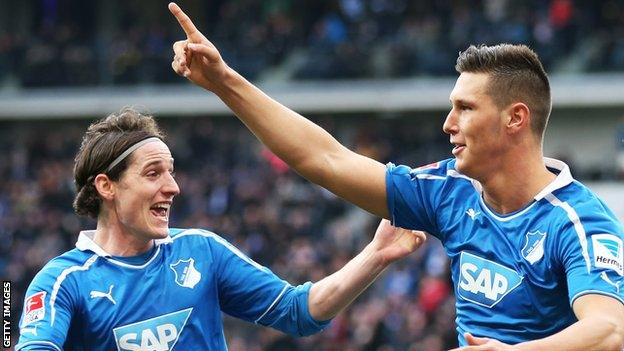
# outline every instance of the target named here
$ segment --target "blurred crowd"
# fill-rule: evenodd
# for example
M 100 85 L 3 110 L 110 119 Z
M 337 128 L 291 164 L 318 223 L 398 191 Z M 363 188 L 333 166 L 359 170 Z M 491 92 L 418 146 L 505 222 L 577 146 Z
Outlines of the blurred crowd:
M 470 44 L 507 42 L 528 44 L 537 51 L 550 72 L 584 72 L 624 70 L 624 2 L 620 0 L 589 1 L 573 0 L 533 0 L 520 2 L 508 0 L 446 0 L 431 2 L 400 0 L 327 0 L 305 1 L 281 0 L 179 1 L 203 32 L 220 48 L 228 63 L 250 79 L 326 79 L 407 77 L 430 75 L 452 75 L 456 54 Z M 2 0 L 3 13 L 0 17 L 0 85 L 18 87 L 83 86 L 126 84 L 159 84 L 179 81 L 170 70 L 171 43 L 184 37 L 176 22 L 167 12 L 166 4 L 145 0 L 122 3 L 115 1 L 49 0 L 18 2 Z
M 294 284 L 318 280 L 340 268 L 372 239 L 378 219 L 350 205 L 326 191 L 305 181 L 259 144 L 235 118 L 172 119 L 160 120 L 168 135 L 167 139 L 176 161 L 176 177 L 182 192 L 174 201 L 170 226 L 209 229 L 221 235 L 259 262 Z M 94 221 L 76 216 L 71 207 L 74 191 L 72 173 L 73 158 L 88 122 L 80 121 L 0 122 L 0 149 L 3 155 L 0 169 L 0 276 L 13 282 L 13 327 L 16 334 L 25 291 L 33 276 L 47 261 L 65 251 L 73 248 L 79 231 L 96 227 Z M 454 321 L 454 301 L 445 252 L 437 240 L 432 239 L 416 253 L 392 266 L 347 311 L 340 314 L 322 334 L 307 338 L 295 339 L 278 332 L 226 317 L 226 335 L 231 351 L 328 350 L 445 350 L 456 344 Z M 437 125 L 418 125 L 399 119 L 379 123 L 378 119 L 345 117 L 340 119 L 322 117 L 315 120 L 353 149 L 380 160 L 419 164 L 448 157 L 447 139 L 440 136 Z

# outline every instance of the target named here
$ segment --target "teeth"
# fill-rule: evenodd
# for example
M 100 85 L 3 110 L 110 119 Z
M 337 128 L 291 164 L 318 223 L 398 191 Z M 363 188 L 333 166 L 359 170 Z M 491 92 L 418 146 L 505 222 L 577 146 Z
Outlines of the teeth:
M 153 206 L 153 208 L 156 208 L 168 210 L 169 209 L 171 205 L 168 203 L 158 203 Z

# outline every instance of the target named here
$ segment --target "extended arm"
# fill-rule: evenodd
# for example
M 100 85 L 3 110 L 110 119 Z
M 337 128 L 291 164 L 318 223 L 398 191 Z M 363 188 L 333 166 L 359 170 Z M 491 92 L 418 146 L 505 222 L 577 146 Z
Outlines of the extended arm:
M 314 284 L 310 291 L 308 302 L 310 314 L 317 320 L 327 320 L 333 317 L 348 305 L 371 284 L 388 265 L 416 250 L 427 239 L 424 233 L 392 227 L 389 221 L 383 219 L 378 227 L 373 241 L 359 254 L 338 271 Z
M 507 345 L 493 339 L 475 337 L 468 334 L 466 338 L 470 346 L 463 347 L 455 350 L 468 351 L 530 351 L 547 350 L 570 351 L 622 351 L 624 347 L 624 306 L 620 301 L 607 296 L 595 294 L 588 294 L 577 299 L 574 303 L 573 308 L 579 321 L 558 333 L 542 339 L 522 343 L 515 345 Z
M 304 177 L 378 216 L 388 218 L 385 188 L 385 166 L 379 162 L 353 152 L 346 148 L 322 128 L 274 100 L 250 83 L 227 65 L 221 57 L 216 47 L 199 32 L 188 17 L 178 6 L 172 3 L 169 8 L 187 34 L 187 40 L 176 42 L 174 46 L 175 57 L 172 66 L 177 73 L 186 77 L 194 83 L 216 94 L 266 146 Z
M 363 251 L 340 270 L 314 284 L 308 282 L 298 286 L 292 286 L 278 277 L 269 270 L 257 264 L 220 237 L 211 236 L 212 250 L 215 260 L 213 268 L 217 274 L 219 303 L 222 310 L 235 317 L 277 329 L 292 335 L 303 336 L 315 333 L 323 329 L 330 319 L 352 302 L 389 264 L 407 255 L 417 249 L 425 240 L 425 233 L 394 228 L 385 219 L 378 228 L 373 240 Z

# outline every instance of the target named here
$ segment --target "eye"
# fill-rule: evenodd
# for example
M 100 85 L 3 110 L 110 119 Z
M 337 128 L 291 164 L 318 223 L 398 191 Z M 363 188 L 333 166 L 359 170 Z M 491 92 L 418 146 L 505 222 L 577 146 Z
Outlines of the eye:
M 146 173 L 146 176 L 150 178 L 154 178 L 158 176 L 158 172 L 154 171 L 150 171 Z
M 175 178 L 176 176 L 176 172 L 174 170 L 170 170 L 169 172 L 172 177 Z

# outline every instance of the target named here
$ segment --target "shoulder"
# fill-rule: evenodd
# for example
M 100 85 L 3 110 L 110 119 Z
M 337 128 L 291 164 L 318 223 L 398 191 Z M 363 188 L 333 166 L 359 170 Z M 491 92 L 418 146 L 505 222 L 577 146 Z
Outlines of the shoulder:
M 89 270 L 96 261 L 98 256 L 94 254 L 90 254 L 74 249 L 63 254 L 49 261 L 34 277 L 27 290 L 25 297 L 25 306 L 31 306 L 42 305 L 41 309 L 33 309 L 32 313 L 27 313 L 22 322 L 22 326 L 41 319 L 45 318 L 45 312 L 43 305 L 45 301 L 49 301 L 51 308 L 57 306 L 56 301 L 63 301 L 62 306 L 71 306 L 76 299 L 80 294 L 80 279 L 76 279 L 76 273 Z
M 85 271 L 89 269 L 97 259 L 97 255 L 90 253 L 83 252 L 77 249 L 74 249 L 52 259 L 36 274 L 32 284 L 43 287 L 61 283 L 74 272 Z
M 170 242 L 176 247 L 182 247 L 189 250 L 206 249 L 213 251 L 221 249 L 225 246 L 231 246 L 228 241 L 221 236 L 211 231 L 203 229 L 193 228 L 184 229 L 176 228 L 170 228 Z
M 387 185 L 393 185 L 400 188 L 409 187 L 418 184 L 418 187 L 423 187 L 447 191 L 461 191 L 463 189 L 473 193 L 475 189 L 480 190 L 480 184 L 476 181 L 465 175 L 460 173 L 455 167 L 456 163 L 456 159 L 447 159 L 415 168 L 403 165 L 395 165 L 391 163 L 387 163 Z
M 218 238 L 222 238 L 217 234 L 209 230 L 194 228 L 188 228 L 184 229 L 178 228 L 171 228 L 169 233 L 172 241 L 174 242 L 199 241 L 203 241 L 203 242 L 216 240 Z
M 574 181 L 567 186 L 558 190 L 547 196 L 547 200 L 555 207 L 560 208 L 558 218 L 560 223 L 572 226 L 578 226 L 588 233 L 597 231 L 606 232 L 623 237 L 624 234 L 622 225 L 613 213 L 601 199 L 587 187 L 578 181 Z
M 444 160 L 417 167 L 412 167 L 404 165 L 396 165 L 393 163 L 388 163 L 386 166 L 387 172 L 393 174 L 407 174 L 412 176 L 416 176 L 420 174 L 428 174 L 441 176 L 445 176 L 450 172 L 455 171 L 455 159 L 448 159 Z

